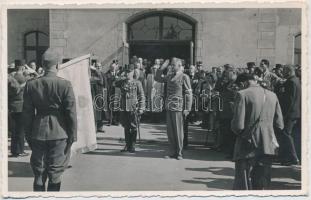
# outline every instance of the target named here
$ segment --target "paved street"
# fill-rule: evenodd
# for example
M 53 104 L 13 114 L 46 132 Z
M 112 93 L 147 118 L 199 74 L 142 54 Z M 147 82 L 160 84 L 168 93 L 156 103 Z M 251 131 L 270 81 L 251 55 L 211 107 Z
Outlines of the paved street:
M 166 126 L 159 124 L 141 124 L 141 134 L 142 140 L 138 145 L 137 154 L 121 153 L 120 151 L 123 147 L 124 143 L 123 138 L 123 130 L 121 126 L 106 126 L 106 133 L 98 133 L 98 146 L 97 150 L 88 153 L 75 155 L 72 159 L 71 163 L 73 167 L 67 170 L 64 175 L 62 185 L 62 191 L 116 191 L 121 190 L 125 191 L 138 190 L 177 190 L 229 190 L 232 188 L 234 172 L 234 163 L 226 159 L 224 154 L 212 150 L 204 146 L 205 136 L 205 132 L 200 128 L 196 126 L 190 126 L 190 148 L 184 152 L 184 160 L 179 161 L 172 159 L 169 160 L 165 159 L 167 145 Z M 21 158 L 9 158 L 9 191 L 32 191 L 32 172 L 29 163 L 29 157 Z M 274 165 L 273 168 L 272 189 L 300 189 L 300 169 L 297 167 L 287 167 Z

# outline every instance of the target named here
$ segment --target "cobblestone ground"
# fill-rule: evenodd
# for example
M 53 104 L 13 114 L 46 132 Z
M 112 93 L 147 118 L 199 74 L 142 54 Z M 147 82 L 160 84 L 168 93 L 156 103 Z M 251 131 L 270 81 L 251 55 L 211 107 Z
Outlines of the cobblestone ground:
M 120 126 L 109 126 L 105 127 L 105 133 L 97 133 L 98 147 L 95 151 L 76 155 L 72 158 L 71 163 L 73 167 L 67 170 L 63 176 L 62 191 L 134 191 L 138 190 L 145 191 L 163 191 L 172 190 L 176 191 L 187 190 L 231 190 L 234 176 L 234 163 L 227 160 L 225 155 L 214 151 L 204 145 L 205 137 L 206 132 L 196 126 L 190 126 L 189 136 L 190 142 L 190 148 L 184 152 L 184 159 L 180 161 L 172 159 L 164 159 L 167 147 L 166 126 L 162 124 L 141 124 L 141 140 L 137 147 L 137 154 L 120 153 L 124 145 L 123 134 L 123 128 Z M 22 158 L 9 158 L 8 169 L 9 177 L 8 181 L 9 191 L 32 191 L 32 172 L 29 163 L 29 157 Z M 300 167 L 294 166 L 289 167 L 274 165 L 272 173 L 272 189 L 300 189 Z

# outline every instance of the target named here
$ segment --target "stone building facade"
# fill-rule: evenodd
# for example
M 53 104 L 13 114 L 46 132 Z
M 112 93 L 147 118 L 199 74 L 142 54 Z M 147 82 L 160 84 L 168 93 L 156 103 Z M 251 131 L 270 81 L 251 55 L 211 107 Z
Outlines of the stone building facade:
M 25 58 L 23 43 L 23 35 L 32 29 L 44 32 L 49 35 L 49 47 L 54 49 L 65 58 L 72 58 L 90 53 L 107 65 L 114 59 L 118 59 L 122 63 L 127 64 L 133 47 L 129 37 L 129 24 L 153 16 L 160 16 L 172 15 L 179 19 L 183 19 L 193 25 L 193 37 L 187 38 L 184 42 L 185 46 L 180 46 L 180 50 L 187 47 L 187 40 L 190 48 L 189 53 L 189 62 L 202 61 L 205 67 L 219 66 L 228 63 L 238 67 L 244 67 L 246 62 L 253 61 L 257 63 L 263 58 L 270 60 L 272 66 L 277 63 L 299 63 L 295 57 L 295 45 L 299 48 L 297 37 L 301 32 L 301 9 L 296 8 L 290 9 L 261 9 L 249 8 L 223 9 L 204 9 L 108 9 L 73 9 L 27 10 L 8 10 L 8 61 L 11 62 L 15 59 Z M 164 41 L 157 42 L 146 40 L 144 45 L 156 43 L 161 45 L 168 44 L 178 44 L 178 37 L 174 42 Z M 152 26 L 148 22 L 142 26 Z M 176 47 L 171 49 L 176 52 Z

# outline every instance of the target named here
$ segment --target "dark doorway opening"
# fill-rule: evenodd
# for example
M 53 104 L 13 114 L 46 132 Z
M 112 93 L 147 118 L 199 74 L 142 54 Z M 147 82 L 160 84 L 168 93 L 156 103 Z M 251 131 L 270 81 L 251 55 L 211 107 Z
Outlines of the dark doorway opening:
M 130 44 L 130 57 L 134 56 L 145 58 L 151 61 L 153 61 L 158 58 L 167 59 L 169 59 L 173 57 L 177 57 L 185 60 L 187 64 L 191 64 L 192 56 L 192 44 L 189 42 L 140 42 L 142 43 L 138 43 Z

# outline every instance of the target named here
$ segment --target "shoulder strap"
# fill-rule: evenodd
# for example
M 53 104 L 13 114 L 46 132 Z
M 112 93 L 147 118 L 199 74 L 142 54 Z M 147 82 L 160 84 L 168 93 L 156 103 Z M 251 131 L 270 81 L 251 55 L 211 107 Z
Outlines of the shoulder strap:
M 255 121 L 259 121 L 261 117 L 264 107 L 266 100 L 266 91 L 263 87 L 264 94 L 263 97 L 263 101 L 260 113 L 257 120 Z

